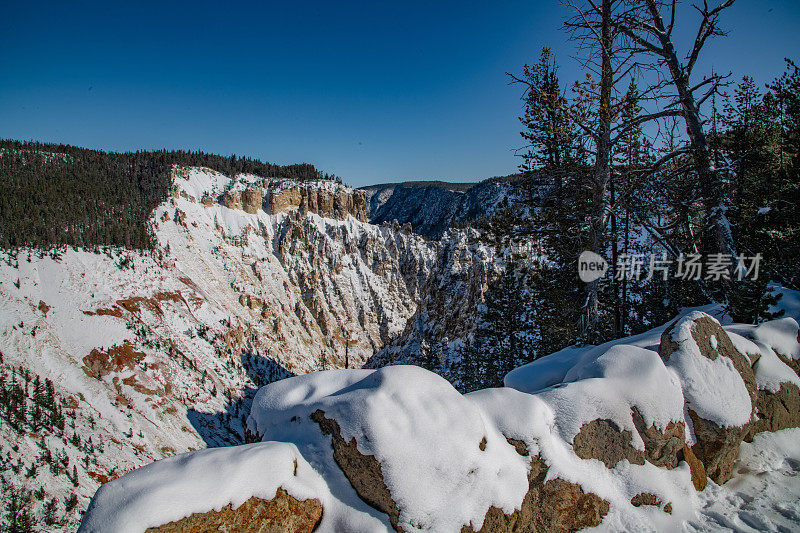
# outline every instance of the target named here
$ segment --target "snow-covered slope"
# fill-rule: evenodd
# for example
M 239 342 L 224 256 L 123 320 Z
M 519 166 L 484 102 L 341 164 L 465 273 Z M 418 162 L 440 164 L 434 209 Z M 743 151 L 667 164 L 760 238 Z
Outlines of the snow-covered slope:
M 14 486 L 39 491 L 32 508 L 41 522 L 46 503 L 56 498 L 56 516 L 69 514 L 64 524 L 47 526 L 70 530 L 100 483 L 153 460 L 190 450 L 245 441 L 242 421 L 257 386 L 279 378 L 323 368 L 356 367 L 401 332 L 416 309 L 421 284 L 434 266 L 436 248 L 420 237 L 359 221 L 354 215 L 354 191 L 336 182 L 298 183 L 247 176 L 229 177 L 207 169 L 175 168 L 172 197 L 158 207 L 150 219 L 157 248 L 150 254 L 117 250 L 2 253 L 0 264 L 0 348 L 7 381 L 26 382 L 26 408 L 30 414 L 37 404 L 33 400 L 34 379 L 51 380 L 66 417 L 66 428 L 1 425 L 0 450 L 4 479 Z M 67 454 L 67 466 L 48 469 L 41 456 Z M 74 490 L 79 500 L 74 510 L 66 514 L 64 502 Z

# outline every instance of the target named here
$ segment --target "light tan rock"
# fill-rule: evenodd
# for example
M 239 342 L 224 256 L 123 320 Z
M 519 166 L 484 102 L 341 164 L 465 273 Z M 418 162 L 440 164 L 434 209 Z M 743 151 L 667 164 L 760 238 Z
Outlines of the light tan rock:
M 260 187 L 253 187 L 245 190 L 242 194 L 242 208 L 246 213 L 255 214 L 263 207 L 264 190 Z
M 225 206 L 231 209 L 242 209 L 242 196 L 241 191 L 235 190 L 233 191 L 228 191 L 223 195 L 222 202 Z

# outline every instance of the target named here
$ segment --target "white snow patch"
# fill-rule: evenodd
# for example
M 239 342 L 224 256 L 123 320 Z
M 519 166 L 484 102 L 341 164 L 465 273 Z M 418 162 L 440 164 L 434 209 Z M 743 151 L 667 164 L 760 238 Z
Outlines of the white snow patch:
M 793 359 L 800 359 L 800 345 L 798 342 L 798 323 L 794 318 L 788 317 L 763 323 L 756 328 L 753 333 L 753 338 L 771 347 L 778 353 L 786 357 Z
M 705 490 L 698 494 L 699 499 L 696 512 L 681 528 L 687 532 L 732 531 L 747 533 L 797 531 L 800 524 L 800 429 L 787 429 L 772 433 L 766 432 L 757 434 L 751 443 L 745 442 L 741 444 L 735 477 L 721 487 L 710 481 Z

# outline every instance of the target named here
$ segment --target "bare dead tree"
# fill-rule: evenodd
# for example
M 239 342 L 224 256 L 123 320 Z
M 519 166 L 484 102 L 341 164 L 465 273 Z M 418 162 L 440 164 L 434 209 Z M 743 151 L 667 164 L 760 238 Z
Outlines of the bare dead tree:
M 623 16 L 613 20 L 613 25 L 631 41 L 633 51 L 644 57 L 651 57 L 652 64 L 660 69 L 671 83 L 673 90 L 668 107 L 677 107 L 684 120 L 703 202 L 706 224 L 714 235 L 716 252 L 736 256 L 736 247 L 727 217 L 725 213 L 723 179 L 715 167 L 708 146 L 704 120 L 701 113 L 701 106 L 717 92 L 728 76 L 715 74 L 696 80 L 694 69 L 705 45 L 709 39 L 727 34 L 721 29 L 719 20 L 722 12 L 734 4 L 735 0 L 724 0 L 714 7 L 709 6 L 708 0 L 703 0 L 702 5 L 694 4 L 693 8 L 699 15 L 700 20 L 691 49 L 683 57 L 678 51 L 673 40 L 673 34 L 677 21 L 677 0 L 644 0 L 641 4 L 644 9 L 632 10 Z M 664 156 L 662 162 L 687 152 L 686 148 L 682 146 Z
M 642 5 L 625 0 L 570 0 L 564 3 L 574 14 L 565 21 L 565 28 L 578 45 L 578 57 L 589 73 L 585 82 L 576 86 L 576 99 L 568 115 L 591 140 L 595 148 L 594 168 L 588 183 L 591 209 L 589 220 L 591 249 L 596 253 L 602 254 L 606 239 L 606 230 L 610 223 L 613 235 L 616 228 L 615 189 L 612 172 L 613 150 L 631 132 L 646 123 L 677 115 L 679 110 L 673 106 L 646 112 L 641 108 L 640 112 L 633 115 L 622 113 L 629 104 L 628 89 L 631 81 L 641 77 L 644 72 L 653 68 L 648 63 L 640 61 L 638 49 L 630 45 L 630 40 L 621 28 L 621 21 L 641 16 Z M 590 334 L 595 328 L 599 312 L 599 280 L 588 284 L 582 329 Z M 655 76 L 652 82 L 646 84 L 636 98 L 646 101 L 660 101 L 666 82 Z M 620 302 L 614 279 L 614 328 L 616 335 L 621 333 Z M 617 263 L 617 242 L 612 242 L 612 265 Z M 592 78 L 592 74 L 598 77 L 597 82 Z

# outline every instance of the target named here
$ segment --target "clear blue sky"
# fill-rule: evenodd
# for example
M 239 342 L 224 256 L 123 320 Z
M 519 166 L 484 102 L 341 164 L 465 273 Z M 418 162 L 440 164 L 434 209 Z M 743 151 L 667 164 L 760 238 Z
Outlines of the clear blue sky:
M 507 85 L 506 71 L 519 72 L 523 64 L 535 60 L 542 45 L 551 45 L 560 61 L 562 82 L 578 76 L 577 66 L 569 58 L 572 48 L 558 27 L 567 10 L 555 1 L 441 2 L 203 2 L 15 2 L 4 0 L 0 22 L 0 137 L 49 141 L 121 151 L 160 147 L 198 149 L 216 153 L 247 155 L 278 163 L 310 162 L 356 186 L 401 179 L 444 178 L 455 182 L 511 173 L 519 163 L 512 152 L 519 144 L 520 88 Z M 711 46 L 704 66 L 753 76 L 762 84 L 781 72 L 784 55 L 800 59 L 800 3 L 795 0 L 739 0 L 724 21 L 731 33 Z

